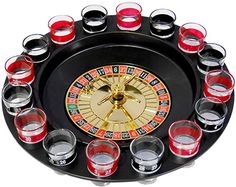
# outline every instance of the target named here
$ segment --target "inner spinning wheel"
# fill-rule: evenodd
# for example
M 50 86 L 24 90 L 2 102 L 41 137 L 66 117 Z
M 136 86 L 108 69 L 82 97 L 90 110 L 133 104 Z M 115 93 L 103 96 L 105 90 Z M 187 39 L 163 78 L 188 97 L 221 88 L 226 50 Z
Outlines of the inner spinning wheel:
M 101 67 L 88 71 L 76 79 L 69 88 L 66 97 L 66 109 L 71 120 L 82 130 L 96 137 L 118 140 L 131 139 L 149 133 L 154 130 L 163 123 L 169 112 L 170 108 L 170 96 L 166 87 L 157 77 L 143 69 L 132 66 L 115 65 Z

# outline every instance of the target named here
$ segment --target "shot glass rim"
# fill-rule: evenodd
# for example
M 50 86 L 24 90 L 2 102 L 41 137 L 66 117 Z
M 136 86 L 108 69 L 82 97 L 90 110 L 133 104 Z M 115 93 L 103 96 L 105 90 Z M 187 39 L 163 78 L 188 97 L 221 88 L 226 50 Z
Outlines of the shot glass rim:
M 130 151 L 132 155 L 132 157 L 134 157 L 140 160 L 145 161 L 153 161 L 158 159 L 158 158 L 162 158 L 163 154 L 164 154 L 165 148 L 164 144 L 161 140 L 160 138 L 154 136 L 148 135 L 144 136 L 140 136 L 132 140 L 132 143 L 131 141 L 129 148 L 130 146 Z M 136 156 L 135 155 L 132 149 L 132 145 L 133 147 L 134 142 L 142 138 L 146 138 L 145 137 L 153 138 L 154 139 L 160 143 L 162 147 L 162 151 L 161 152 L 157 157 L 157 158 L 151 159 L 142 159 Z
M 52 24 L 50 24 L 51 21 L 56 18 L 62 16 L 63 18 L 63 16 L 71 19 L 71 21 L 72 25 L 70 26 L 69 27 L 69 28 L 73 28 L 75 23 L 74 19 L 72 19 L 74 18 L 68 15 L 56 15 L 52 17 L 51 17 L 48 22 L 48 26 L 50 30 L 55 31 L 58 29 L 53 29 L 52 26 L 54 23 L 59 22 L 57 21 Z
M 31 98 L 32 97 L 32 93 L 33 91 L 31 86 L 29 86 L 31 85 L 23 81 L 12 81 L 14 82 L 9 82 L 6 84 L 5 85 L 2 90 L 2 98 L 4 102 L 17 104 L 22 103 Z M 4 93 L 4 92 L 8 86 L 11 86 L 9 85 L 15 86 L 13 85 L 18 86 L 22 86 L 26 85 L 30 90 L 30 92 L 26 99 L 22 100 L 24 101 L 16 102 L 9 102 L 8 99 L 5 98 Z M 24 83 L 22 84 L 15 84 L 19 82 L 20 83 Z
M 218 121 L 224 119 L 226 116 L 228 112 L 228 109 L 226 104 L 219 99 L 215 97 L 203 97 L 201 98 L 196 102 L 195 107 L 195 111 L 197 115 L 198 116 L 199 116 L 205 120 L 212 122 Z M 197 110 L 197 106 L 201 101 L 205 100 L 206 100 L 210 102 L 214 103 L 212 100 L 216 101 L 216 104 L 220 104 L 223 105 L 224 109 L 225 107 L 225 111 L 224 115 L 221 116 L 220 119 L 213 120 L 205 118 L 206 117 L 202 117 L 201 113 L 200 115 L 198 108 Z
M 204 81 L 207 86 L 211 89 L 213 90 L 221 93 L 230 91 L 234 89 L 235 84 L 235 80 L 232 74 L 228 71 L 221 69 L 219 70 L 212 70 L 208 72 L 205 76 L 205 80 Z M 223 72 L 229 76 L 231 78 L 232 82 L 232 86 L 229 88 L 225 90 L 220 90 L 213 88 L 212 88 L 211 84 L 210 86 L 207 80 L 208 76 L 212 73 L 216 73 L 217 72 L 221 73 Z
M 137 5 L 140 9 L 141 10 L 138 10 L 140 15 L 142 12 L 142 6 L 139 4 L 135 2 L 127 1 L 129 2 L 123 2 L 117 5 L 116 10 L 116 16 L 118 14 L 119 15 L 123 15 L 121 16 L 128 18 L 133 16 L 129 16 L 121 14 L 118 10 L 118 7 L 125 4 L 133 4 Z
M 49 42 L 48 38 L 44 35 L 35 33 L 36 34 L 31 34 L 25 37 L 22 42 L 22 45 L 24 49 L 32 51 L 39 51 L 49 46 Z M 41 36 L 45 42 L 46 42 L 44 46 L 43 46 L 38 49 L 28 49 L 25 45 L 27 44 L 25 43 L 26 39 L 27 39 L 32 36 Z M 39 38 L 38 40 L 40 40 Z
M 76 137 L 73 132 L 68 129 L 60 128 L 61 129 L 56 129 L 52 131 L 51 131 L 48 133 L 47 134 L 43 141 L 43 144 L 42 142 L 44 150 L 46 151 L 48 155 L 57 156 L 63 156 L 69 153 L 75 149 L 77 141 Z M 72 145 L 72 148 L 68 151 L 66 153 L 54 154 L 49 151 L 49 149 L 47 149 L 45 145 L 47 143 L 45 142 L 47 138 L 52 132 L 57 132 L 55 131 L 59 132 L 57 131 L 65 131 L 72 135 L 74 141 Z
M 34 107 L 30 108 L 27 108 L 22 110 L 18 113 L 17 114 L 14 118 L 14 123 L 17 129 L 21 131 L 22 132 L 32 132 L 36 131 L 41 128 L 45 126 L 46 126 L 47 118 L 46 114 L 45 113 L 42 109 Z M 33 110 L 38 111 L 42 113 L 43 121 L 38 128 L 31 130 L 23 130 L 21 127 L 20 128 L 16 122 L 18 116 L 19 118 L 19 115 L 27 111 L 31 111 Z
M 222 55 L 224 56 L 216 61 L 221 61 L 226 58 L 226 54 L 227 54 L 225 49 L 222 45 L 215 43 L 204 43 L 202 47 L 201 44 L 198 49 L 198 53 L 197 51 L 198 56 L 204 59 L 206 59 L 208 58 L 203 56 L 199 53 L 203 50 L 205 49 L 203 48 L 207 45 L 214 45 L 219 47 L 222 48 L 225 54 Z
M 176 13 L 175 15 L 174 11 L 171 10 L 166 8 L 159 8 L 154 10 L 153 10 L 150 15 L 149 18 L 151 24 L 154 23 L 155 23 L 152 18 L 153 17 L 151 17 L 154 12 L 161 10 L 166 10 L 172 13 L 173 13 L 174 17 L 173 21 L 169 23 L 165 24 L 166 25 L 170 25 L 174 24 L 174 23 L 176 20 Z
M 91 6 L 97 6 L 103 8 L 105 11 L 105 15 L 102 17 L 98 19 L 105 19 L 107 17 L 108 13 L 107 9 L 103 6 L 101 5 L 95 4 L 91 4 L 86 6 L 81 10 L 81 13 L 82 19 L 86 20 L 90 20 L 88 18 L 84 17 L 83 11 L 87 8 Z
M 117 161 L 120 157 L 120 148 L 118 144 L 114 141 L 109 139 L 103 139 L 97 138 L 95 139 L 90 142 L 89 143 L 86 147 L 86 152 L 85 150 L 86 154 L 86 158 L 90 160 L 89 161 L 100 166 L 105 166 L 113 163 Z M 95 142 L 97 141 L 104 141 L 108 142 L 112 144 L 118 149 L 118 153 L 116 157 L 115 159 L 114 157 L 114 160 L 104 164 L 102 163 L 97 163 L 91 160 L 91 157 L 89 157 L 88 152 L 88 150 L 89 146 L 90 146 Z
M 196 143 L 200 141 L 202 137 L 202 130 L 201 128 L 196 122 L 188 120 L 179 120 L 174 122 L 170 125 L 170 126 L 168 130 L 168 134 L 172 141 L 182 145 L 191 145 Z M 197 139 L 192 143 L 185 143 L 175 140 L 173 136 L 172 137 L 171 129 L 172 129 L 174 125 L 178 124 L 179 123 L 189 123 L 196 127 L 199 131 L 199 135 Z
M 205 39 L 207 35 L 207 31 L 205 27 L 202 25 L 198 23 L 194 22 L 188 22 L 184 24 L 179 27 L 179 35 L 181 35 L 183 37 L 184 36 L 182 32 L 182 30 L 184 27 L 185 26 L 189 24 L 192 24 L 197 25 L 203 28 L 203 29 L 205 33 L 203 33 L 200 31 L 204 36 L 203 38 L 197 40 L 203 40 L 204 42 L 204 38 Z
M 8 74 L 15 75 L 13 74 L 18 75 L 25 74 L 27 72 L 31 71 L 33 69 L 34 65 L 33 61 L 29 56 L 25 55 L 17 55 L 13 56 L 9 58 L 8 59 L 5 63 L 5 70 Z M 31 63 L 29 64 L 31 65 L 28 69 L 23 72 L 19 72 L 13 73 L 8 71 L 7 68 L 7 64 L 11 59 L 16 58 L 18 57 L 23 57 L 28 60 L 26 61 Z M 17 62 L 16 60 L 15 62 Z

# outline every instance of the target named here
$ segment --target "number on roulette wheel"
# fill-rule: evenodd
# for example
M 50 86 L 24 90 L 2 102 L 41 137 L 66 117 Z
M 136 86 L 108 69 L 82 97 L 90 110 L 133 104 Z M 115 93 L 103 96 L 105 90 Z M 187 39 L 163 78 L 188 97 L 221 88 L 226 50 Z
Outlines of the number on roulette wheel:
M 48 24 L 51 33 L 44 35 L 30 35 L 23 40 L 24 54 L 20 56 L 15 56 L 6 62 L 7 80 L 2 92 L 3 96 L 3 111 L 8 127 L 15 138 L 28 153 L 49 167 L 64 173 L 85 179 L 101 182 L 143 181 L 153 179 L 160 175 L 181 167 L 193 161 L 200 156 L 215 143 L 226 127 L 232 112 L 234 100 L 233 90 L 234 86 L 234 79 L 224 64 L 225 52 L 224 48 L 217 44 L 207 44 L 204 40 L 206 36 L 206 31 L 204 27 L 195 23 L 187 23 L 180 27 L 174 24 L 176 17 L 173 11 L 166 9 L 159 9 L 152 12 L 149 18 L 141 16 L 142 10 L 141 6 L 135 3 L 124 3 L 119 5 L 116 10 L 117 16 L 108 16 L 105 8 L 98 5 L 87 6 L 82 11 L 82 20 L 75 22 L 73 18 L 65 15 L 52 17 Z

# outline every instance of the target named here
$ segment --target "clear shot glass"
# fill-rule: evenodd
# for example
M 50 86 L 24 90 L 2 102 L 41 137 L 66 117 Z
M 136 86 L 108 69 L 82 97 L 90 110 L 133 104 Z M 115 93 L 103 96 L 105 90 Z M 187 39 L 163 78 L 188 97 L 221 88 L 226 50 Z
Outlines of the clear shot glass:
M 82 9 L 81 13 L 82 19 L 82 23 L 84 31 L 91 34 L 105 31 L 107 27 L 107 15 L 108 13 L 105 7 L 98 5 L 89 5 Z
M 169 133 L 169 148 L 171 152 L 175 155 L 179 157 L 185 158 L 189 158 L 192 157 L 198 153 L 202 136 L 202 131 L 199 125 L 192 121 L 185 120 L 181 120 L 173 123 L 169 128 L 168 135 Z
M 182 25 L 179 30 L 178 45 L 178 46 L 183 52 L 190 53 L 197 53 L 198 49 L 203 46 L 205 37 L 206 37 L 207 33 L 206 29 L 201 25 L 197 23 L 187 23 L 183 25 Z
M 174 12 L 170 10 L 166 9 L 157 9 L 152 12 L 149 18 L 150 24 L 150 33 L 153 35 L 163 39 L 171 37 L 174 33 L 175 29 L 175 27 L 174 23 L 176 19 L 176 16 Z
M 131 142 L 130 147 L 130 151 L 132 155 L 131 164 L 131 165 L 136 172 L 143 174 L 151 174 L 157 172 L 160 168 L 162 164 L 162 158 L 165 150 L 164 145 L 160 139 L 156 137 L 147 135 L 149 136 L 142 136 L 135 139 Z
M 227 114 L 227 107 L 225 103 L 218 99 L 213 97 L 206 97 L 198 100 L 195 105 L 195 112 L 196 116 L 195 120 L 197 124 L 201 127 L 203 131 L 208 132 L 216 132 L 220 130 L 223 126 L 224 121 Z
M 29 108 L 30 108 L 33 106 L 32 97 L 32 89 L 30 85 L 26 83 L 20 82 L 13 82 L 11 83 L 7 83 L 4 87 L 2 91 L 2 99 L 5 106 L 6 110 L 9 114 L 14 116 L 18 113 L 24 109 Z
M 231 97 L 231 95 L 233 91 L 235 83 L 234 77 L 227 71 L 223 70 L 213 70 L 209 72 L 208 72 L 205 77 L 204 92 L 204 96 L 207 97 L 214 97 L 222 101 L 223 102 L 227 102 Z
M 48 26 L 50 30 L 50 36 L 52 41 L 57 44 L 65 44 L 71 41 L 75 38 L 75 26 L 74 19 L 71 17 L 67 15 L 57 15 L 49 20 L 48 25 Z
M 120 149 L 119 147 L 114 141 L 102 139 L 95 139 L 88 144 L 86 148 L 87 164 L 88 171 L 93 175 L 99 177 L 106 177 L 111 175 L 117 170 L 120 154 Z
M 49 49 L 49 42 L 47 37 L 40 34 L 33 34 L 28 36 L 23 40 L 22 45 L 24 49 L 24 53 L 31 58 L 34 62 L 35 63 L 39 63 L 44 61 L 48 58 L 50 54 Z
M 125 2 L 120 4 L 116 7 L 116 9 L 117 27 L 121 30 L 135 31 L 139 29 L 141 27 L 142 15 L 141 17 L 142 8 L 139 4 L 132 2 Z
M 57 129 L 57 130 L 50 131 L 44 140 L 43 141 L 43 147 L 45 151 L 48 155 L 49 161 L 50 163 L 56 166 L 65 166 L 70 164 L 74 161 L 77 156 L 76 149 L 76 138 L 74 134 L 69 130 L 65 129 Z
M 46 114 L 41 109 L 37 108 L 28 108 L 23 110 L 15 116 L 14 121 L 15 126 L 17 130 L 18 134 L 20 140 L 28 144 L 34 144 L 39 142 L 43 140 L 47 134 L 47 125 L 46 120 L 47 122 Z
M 207 43 L 203 45 L 203 48 L 201 45 L 198 51 L 198 63 L 197 67 L 199 72 L 204 75 L 208 74 L 206 73 L 213 70 L 222 69 L 226 55 L 226 50 L 221 45 L 213 43 Z
M 18 56 L 14 56 L 8 59 L 5 64 L 5 68 L 9 82 L 18 81 L 26 82 L 26 83 L 30 84 L 33 82 L 35 75 L 34 71 L 34 67 L 32 59 L 30 57 L 23 55 L 16 55 Z

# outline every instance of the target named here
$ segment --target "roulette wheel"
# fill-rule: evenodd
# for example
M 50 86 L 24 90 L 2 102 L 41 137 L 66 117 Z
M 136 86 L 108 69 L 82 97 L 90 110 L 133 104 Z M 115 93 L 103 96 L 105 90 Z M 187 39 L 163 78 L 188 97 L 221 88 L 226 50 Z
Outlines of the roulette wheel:
M 16 140 L 28 153 L 47 166 L 57 171 L 88 180 L 103 182 L 141 181 L 151 179 L 184 166 L 199 157 L 215 143 L 227 126 L 233 108 L 234 96 L 226 103 L 228 110 L 223 127 L 215 133 L 203 134 L 199 152 L 191 158 L 178 158 L 167 148 L 165 149 L 161 168 L 155 173 L 143 175 L 135 171 L 131 165 L 131 154 L 129 147 L 132 140 L 147 135 L 151 135 L 161 139 L 165 147 L 169 146 L 168 129 L 173 122 L 184 119 L 193 120 L 195 116 L 194 106 L 198 99 L 203 96 L 203 83 L 197 70 L 197 54 L 187 54 L 178 49 L 178 34 L 179 26 L 175 26 L 175 32 L 170 38 L 163 40 L 151 35 L 148 17 L 142 17 L 141 27 L 134 32 L 122 31 L 117 28 L 115 16 L 107 16 L 107 27 L 104 32 L 92 34 L 87 33 L 82 30 L 82 21 L 75 22 L 75 30 L 76 34 L 72 41 L 64 45 L 59 45 L 49 40 L 49 49 L 50 55 L 43 63 L 35 64 L 35 78 L 32 84 L 34 106 L 43 109 L 47 117 L 48 131 L 61 128 L 70 130 L 75 135 L 77 143 L 77 156 L 71 165 L 58 167 L 50 163 L 41 143 L 33 144 L 26 144 L 19 139 L 13 121 L 13 117 L 3 108 L 5 119 L 10 130 Z M 112 140 L 116 142 L 120 148 L 120 160 L 117 169 L 113 175 L 103 178 L 92 175 L 87 169 L 85 151 L 88 144 L 96 138 Z

